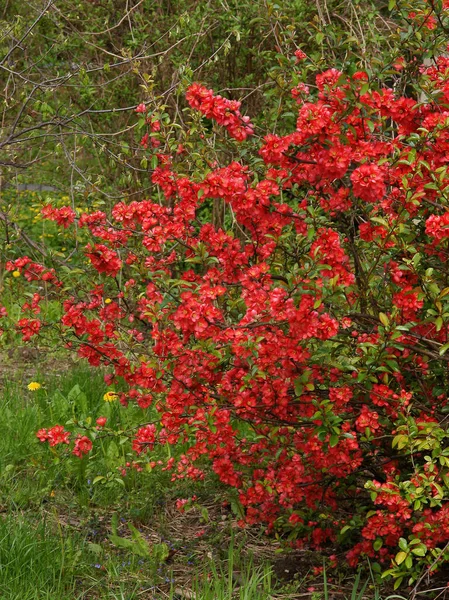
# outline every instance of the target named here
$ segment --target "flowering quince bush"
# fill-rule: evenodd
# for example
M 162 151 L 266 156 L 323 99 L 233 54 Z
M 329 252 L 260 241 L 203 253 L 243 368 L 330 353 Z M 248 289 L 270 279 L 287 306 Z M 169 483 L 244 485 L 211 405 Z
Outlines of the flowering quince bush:
M 417 578 L 425 567 L 432 573 L 449 559 L 449 433 L 447 428 L 449 360 L 449 198 L 449 58 L 439 57 L 431 67 L 421 67 L 420 83 L 427 100 L 399 96 L 389 87 L 376 85 L 364 71 L 349 76 L 333 68 L 315 75 L 316 94 L 299 78 L 292 92 L 297 125 L 286 135 L 267 134 L 260 138 L 238 102 L 228 100 L 195 82 L 185 95 L 192 110 L 220 125 L 232 158 L 211 164 L 194 147 L 208 144 L 200 124 L 191 127 L 191 142 L 170 154 L 159 152 L 165 125 L 154 119 L 144 103 L 136 110 L 148 128 L 142 139 L 143 150 L 152 149 L 154 199 L 117 203 L 110 212 L 76 212 L 71 208 L 46 206 L 43 214 L 69 232 L 75 223 L 92 237 L 85 248 L 91 287 L 67 288 L 64 269 L 50 268 L 24 256 L 8 262 L 12 286 L 27 282 L 31 290 L 16 326 L 25 341 L 55 329 L 62 340 L 92 365 L 108 367 L 107 384 L 121 380 L 127 392 L 110 392 L 107 401 L 133 402 L 159 417 L 137 425 L 130 442 L 138 466 L 146 461 L 157 468 L 151 453 L 160 445 L 182 445 L 186 452 L 159 467 L 171 470 L 173 479 L 202 479 L 209 468 L 238 495 L 241 524 L 264 524 L 269 532 L 280 532 L 295 547 L 333 548 L 337 541 L 346 551 L 346 560 L 351 567 L 367 556 L 396 578 L 396 585 Z M 101 417 L 93 428 L 71 435 L 59 423 L 38 432 L 38 439 L 53 446 L 69 444 L 76 458 L 88 455 L 107 422 Z M 55 323 L 41 317 L 41 283 L 61 297 L 62 317 Z M 210 218 L 210 202 L 222 200 L 227 216 L 223 227 L 214 227 Z M 298 51 L 291 68 L 301 69 L 308 59 Z M 201 163 L 200 175 L 191 165 Z

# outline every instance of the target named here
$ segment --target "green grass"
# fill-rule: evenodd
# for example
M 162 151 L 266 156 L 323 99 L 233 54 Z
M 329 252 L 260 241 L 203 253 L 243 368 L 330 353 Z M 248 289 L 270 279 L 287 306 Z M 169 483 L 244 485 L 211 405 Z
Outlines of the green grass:
M 12 514 L 0 520 L 0 598 L 11 600 L 40 600 L 45 598 L 65 600 L 77 597 L 77 571 L 82 569 L 82 562 L 90 555 L 86 550 L 84 540 L 75 536 L 64 538 L 55 534 L 45 521 L 33 522 L 30 517 L 19 516 Z
M 107 388 L 100 372 L 78 367 L 59 376 L 43 371 L 23 372 L 0 383 L 0 600 L 182 600 L 189 597 L 195 600 L 265 600 L 305 598 L 312 600 L 328 600 L 336 588 L 348 590 L 343 600 L 382 600 L 382 596 L 370 580 L 364 584 L 360 577 L 342 586 L 325 578 L 317 583 L 306 568 L 301 577 L 284 583 L 277 580 L 268 561 L 253 556 L 247 549 L 248 534 L 243 531 L 232 532 L 232 516 L 221 508 L 222 487 L 212 478 L 200 483 L 170 481 L 170 474 L 159 470 L 139 473 L 131 470 L 126 477 L 121 477 L 116 467 L 129 460 L 125 444 L 106 438 L 91 457 L 82 461 L 61 455 L 38 441 L 35 434 L 39 428 L 105 415 L 112 426 L 123 430 L 150 419 L 151 408 L 145 412 L 137 407 L 124 408 L 117 402 L 110 404 L 102 400 Z M 196 495 L 200 498 L 189 513 L 181 515 L 174 510 L 175 498 Z M 42 383 L 42 389 L 31 393 L 26 386 L 32 380 Z M 251 533 L 252 546 L 259 544 L 266 550 L 267 542 Z M 92 484 L 96 477 L 105 477 L 98 484 Z M 162 447 L 160 457 L 164 459 L 166 450 Z M 198 538 L 200 528 L 207 532 Z

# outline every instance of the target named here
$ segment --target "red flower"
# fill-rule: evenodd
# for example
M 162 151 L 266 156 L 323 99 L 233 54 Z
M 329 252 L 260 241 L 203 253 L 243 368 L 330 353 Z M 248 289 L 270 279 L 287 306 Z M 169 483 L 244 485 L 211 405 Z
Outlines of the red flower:
M 306 54 L 300 49 L 299 49 L 295 51 L 294 54 L 296 58 L 296 62 L 298 63 L 305 59 L 306 58 Z
M 354 170 L 350 178 L 352 182 L 354 194 L 363 200 L 370 202 L 380 202 L 386 193 L 386 189 L 384 181 L 384 174 L 382 169 L 376 164 L 372 163 L 370 164 L 363 164 Z
M 47 429 L 41 429 L 37 431 L 36 435 L 41 442 L 44 442 L 48 440 L 49 438 L 48 432 Z
M 42 324 L 38 319 L 34 319 L 22 318 L 17 323 L 17 327 L 21 329 L 23 341 L 29 341 L 33 336 L 38 334 L 41 328 Z
M 359 432 L 364 432 L 367 427 L 373 432 L 377 431 L 381 427 L 378 421 L 379 417 L 378 413 L 371 410 L 369 408 L 367 405 L 363 405 L 361 412 L 359 416 L 356 420 L 356 427 Z
M 91 451 L 92 447 L 92 442 L 87 436 L 83 436 L 79 435 L 76 439 L 74 449 L 71 453 L 81 458 L 83 455 L 87 454 Z
M 132 443 L 132 448 L 136 453 L 140 454 L 147 451 L 152 449 L 154 445 L 156 432 L 156 428 L 152 423 L 144 427 L 139 428 L 136 436 Z
M 50 446 L 55 446 L 62 443 L 69 444 L 70 432 L 65 431 L 63 426 L 59 425 L 56 425 L 48 430 L 47 434 Z
M 95 269 L 100 273 L 104 273 L 113 277 L 117 275 L 122 266 L 122 262 L 119 258 L 116 252 L 104 245 L 100 244 L 95 244 L 93 247 L 89 245 L 86 253 Z
M 55 208 L 49 204 L 42 208 L 41 212 L 44 218 L 55 221 L 60 225 L 66 228 L 75 221 L 75 213 L 71 207 L 65 206 L 59 208 Z

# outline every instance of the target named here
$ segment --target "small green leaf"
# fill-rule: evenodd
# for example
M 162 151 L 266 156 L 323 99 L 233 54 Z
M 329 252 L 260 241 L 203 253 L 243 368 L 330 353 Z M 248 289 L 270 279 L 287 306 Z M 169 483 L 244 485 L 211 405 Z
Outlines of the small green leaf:
M 338 444 L 339 440 L 339 436 L 336 434 L 332 434 L 329 440 L 329 445 L 332 449 L 334 447 Z
M 373 549 L 376 551 L 380 550 L 383 544 L 383 542 L 382 538 L 378 537 L 374 542 L 373 545 Z
M 401 551 L 396 555 L 395 560 L 396 564 L 399 565 L 403 563 L 407 557 L 407 553 L 403 551 Z
M 134 547 L 134 543 L 132 540 L 125 538 L 113 534 L 109 536 L 109 538 L 112 544 L 117 547 L 129 550 L 132 550 Z
M 88 547 L 90 551 L 91 551 L 95 554 L 99 555 L 103 553 L 103 549 L 101 545 L 93 543 L 88 543 Z
M 395 591 L 396 590 L 399 588 L 402 583 L 404 578 L 403 577 L 399 577 L 395 582 L 393 587 Z
M 400 550 L 405 551 L 409 550 L 408 549 L 407 539 L 401 537 L 399 540 L 399 543 L 398 543 Z
M 385 313 L 381 312 L 379 314 L 379 319 L 384 326 L 387 328 L 390 322 L 388 317 Z

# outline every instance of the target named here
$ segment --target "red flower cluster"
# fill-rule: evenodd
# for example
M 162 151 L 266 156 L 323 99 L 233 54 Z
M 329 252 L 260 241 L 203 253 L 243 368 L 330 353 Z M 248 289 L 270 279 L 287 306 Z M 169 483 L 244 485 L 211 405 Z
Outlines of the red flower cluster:
M 93 266 L 100 273 L 104 273 L 112 277 L 116 277 L 122 266 L 122 262 L 115 251 L 102 244 L 96 244 L 93 246 L 88 246 L 86 254 L 91 261 Z
M 359 416 L 355 422 L 357 430 L 363 433 L 367 427 L 374 432 L 380 429 L 379 416 L 377 412 L 370 410 L 367 405 L 363 405 L 361 412 Z
M 383 198 L 386 192 L 386 188 L 384 180 L 383 169 L 374 163 L 369 164 L 363 164 L 354 170 L 350 178 L 352 183 L 354 195 L 368 202 L 380 202 Z
M 55 276 L 55 270 L 52 268 L 47 270 L 43 265 L 33 262 L 28 256 L 24 256 L 12 261 L 8 261 L 5 267 L 7 271 L 12 272 L 17 271 L 24 276 L 27 281 L 41 281 L 52 284 L 60 288 L 61 284 Z
M 36 319 L 23 318 L 17 321 L 16 327 L 21 330 L 22 336 L 23 341 L 28 341 L 34 336 L 38 334 L 42 326 L 42 322 Z
M 71 207 L 65 206 L 59 208 L 55 208 L 49 204 L 42 208 L 41 212 L 44 218 L 57 222 L 57 224 L 66 228 L 74 222 L 75 218 L 75 213 Z
M 38 431 L 36 435 L 41 442 L 48 441 L 50 446 L 55 446 L 59 444 L 69 444 L 70 432 L 66 431 L 63 426 L 59 425 L 55 425 L 49 429 L 42 429 Z
M 218 95 L 214 95 L 213 90 L 208 89 L 195 82 L 187 91 L 186 97 L 191 107 L 196 109 L 203 113 L 207 118 L 215 120 L 219 124 L 226 128 L 230 135 L 237 140 L 242 141 L 253 134 L 253 126 L 251 125 L 249 117 L 241 115 L 239 110 L 241 103 L 234 100 L 228 100 Z
M 132 447 L 135 452 L 139 454 L 148 450 L 152 450 L 155 442 L 156 434 L 156 427 L 152 424 L 150 424 L 138 429 L 137 434 L 132 443 Z

